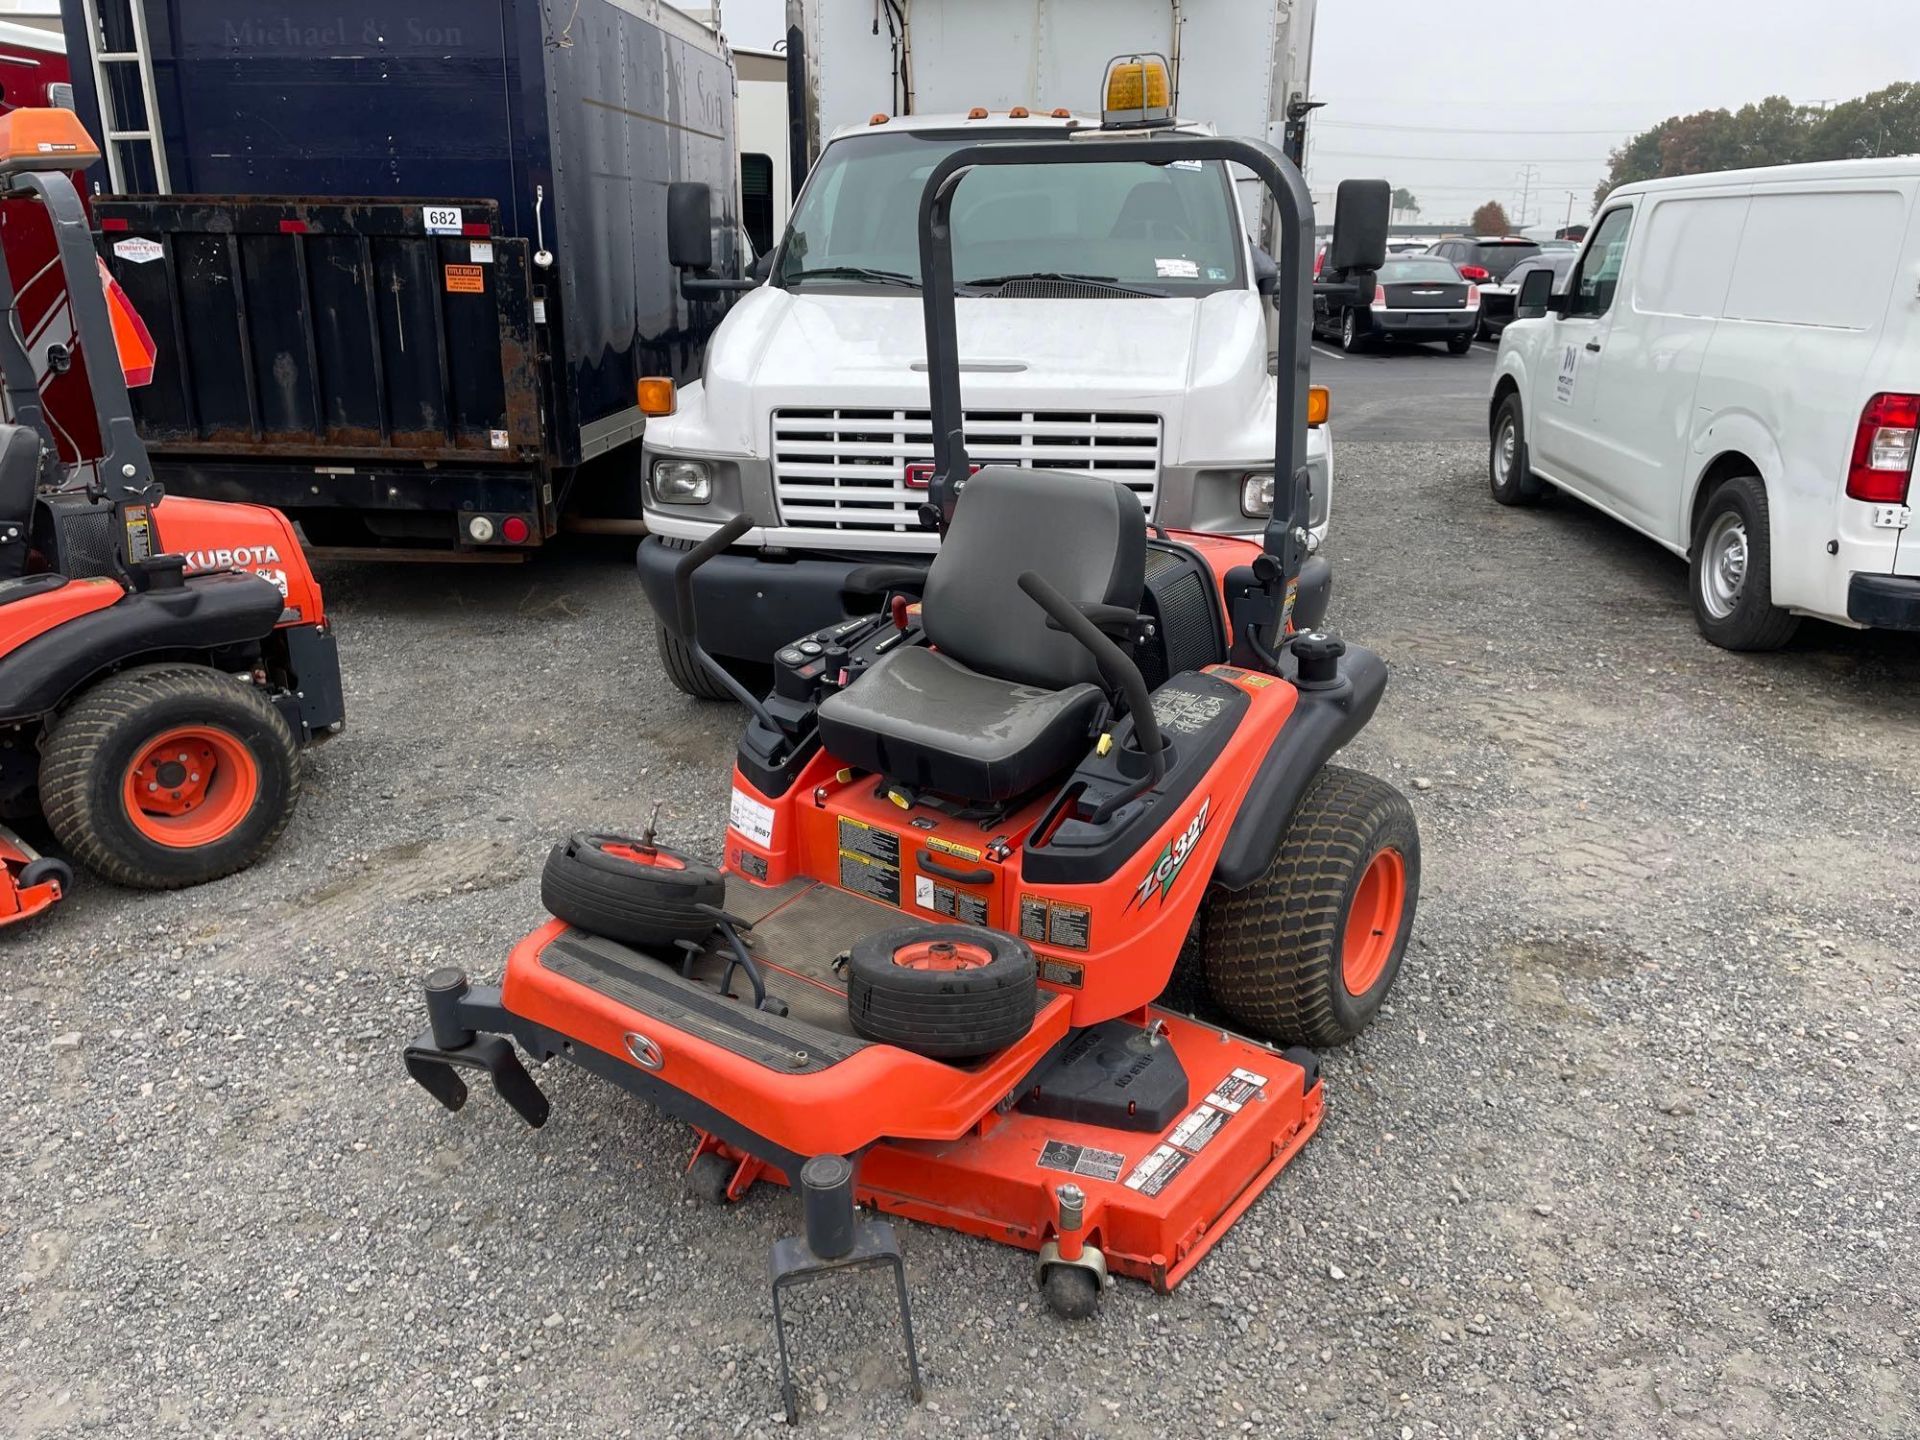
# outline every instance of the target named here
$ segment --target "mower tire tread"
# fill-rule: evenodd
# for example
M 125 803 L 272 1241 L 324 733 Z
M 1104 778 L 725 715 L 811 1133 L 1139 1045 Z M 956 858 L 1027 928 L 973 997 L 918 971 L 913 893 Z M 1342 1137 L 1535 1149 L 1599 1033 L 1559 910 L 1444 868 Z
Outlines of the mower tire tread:
M 860 938 L 849 951 L 846 972 L 849 1018 L 854 1030 L 864 1038 L 942 1061 L 972 1059 L 999 1051 L 1024 1036 L 1032 1024 L 1037 998 L 1037 966 L 1031 951 L 1015 936 L 964 925 L 930 926 L 918 925 L 891 929 Z M 945 939 L 990 949 L 992 962 L 970 970 L 922 970 L 894 964 L 895 950 L 904 945 Z
M 1419 879 L 1419 836 L 1410 802 L 1390 785 L 1364 773 L 1329 765 L 1314 778 L 1292 816 L 1268 871 L 1244 890 L 1215 894 L 1206 910 L 1206 969 L 1211 996 L 1235 1022 L 1278 1045 L 1322 1048 L 1350 1042 L 1370 1023 L 1398 973 L 1413 919 Z M 1390 959 L 1365 995 L 1350 995 L 1342 978 L 1342 948 L 1349 905 L 1373 855 L 1386 848 L 1398 849 L 1407 870 L 1406 898 Z
M 248 868 L 274 845 L 292 818 L 298 796 L 300 760 L 293 731 L 280 711 L 255 686 L 208 666 L 189 663 L 163 663 L 129 669 L 96 682 L 52 725 L 41 760 L 39 786 L 45 819 L 63 846 L 86 867 L 114 884 L 143 889 L 173 889 L 204 883 Z M 242 821 L 227 834 L 201 845 L 175 849 L 142 836 L 127 815 L 122 793 L 128 769 L 151 739 L 174 726 L 210 726 L 225 730 L 243 743 L 258 771 L 258 795 Z
M 540 879 L 542 902 L 550 914 L 583 931 L 625 944 L 655 949 L 671 948 L 680 939 L 700 941 L 714 929 L 714 918 L 699 907 L 723 907 L 725 895 L 724 879 L 715 867 L 658 846 L 659 852 L 678 862 L 678 868 L 647 866 L 606 853 L 604 844 L 639 846 L 641 842 L 583 831 L 552 847 Z

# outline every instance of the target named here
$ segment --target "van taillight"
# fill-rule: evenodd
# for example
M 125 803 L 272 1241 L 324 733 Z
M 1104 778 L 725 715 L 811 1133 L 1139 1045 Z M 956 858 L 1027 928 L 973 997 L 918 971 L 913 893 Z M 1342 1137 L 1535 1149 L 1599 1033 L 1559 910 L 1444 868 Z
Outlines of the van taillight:
M 1853 448 L 1846 490 L 1850 498 L 1876 503 L 1905 504 L 1920 430 L 1920 394 L 1881 393 L 1874 396 L 1863 409 Z

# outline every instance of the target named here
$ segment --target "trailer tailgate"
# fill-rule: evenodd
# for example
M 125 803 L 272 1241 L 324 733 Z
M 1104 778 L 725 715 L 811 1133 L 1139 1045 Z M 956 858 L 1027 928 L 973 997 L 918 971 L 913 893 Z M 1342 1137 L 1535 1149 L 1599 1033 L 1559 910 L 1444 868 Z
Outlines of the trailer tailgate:
M 351 462 L 357 460 L 524 464 L 538 460 L 543 447 L 540 383 L 526 241 L 499 234 L 498 206 L 490 201 L 186 196 L 96 199 L 101 254 L 151 329 L 159 350 L 153 384 L 133 392 L 136 421 L 157 459 L 193 457 Z

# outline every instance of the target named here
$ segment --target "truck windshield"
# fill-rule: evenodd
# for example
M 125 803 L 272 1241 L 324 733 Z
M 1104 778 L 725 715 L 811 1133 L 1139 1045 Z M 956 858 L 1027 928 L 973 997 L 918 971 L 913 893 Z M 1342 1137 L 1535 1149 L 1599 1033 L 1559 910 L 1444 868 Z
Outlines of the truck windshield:
M 1224 167 L 1217 163 L 1174 162 L 980 167 L 965 177 L 955 198 L 953 221 L 955 282 L 995 288 L 1019 276 L 1072 277 L 1134 288 L 1145 294 L 1194 294 L 1243 285 L 1240 222 Z M 788 287 L 895 288 L 919 282 L 917 211 L 926 178 L 944 155 L 980 137 L 900 131 L 847 137 L 827 147 L 790 222 L 777 282 Z

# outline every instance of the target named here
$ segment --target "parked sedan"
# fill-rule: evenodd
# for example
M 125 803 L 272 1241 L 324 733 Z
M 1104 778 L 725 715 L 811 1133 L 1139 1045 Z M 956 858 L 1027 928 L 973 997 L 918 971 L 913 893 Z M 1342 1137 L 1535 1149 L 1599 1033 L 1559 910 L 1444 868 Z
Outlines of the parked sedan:
M 1577 248 L 1564 249 L 1543 249 L 1542 253 L 1519 263 L 1500 282 L 1481 285 L 1480 334 L 1483 338 L 1496 339 L 1514 318 L 1516 298 L 1526 275 L 1536 270 L 1547 270 L 1554 276 L 1554 292 L 1561 291 L 1578 253 Z
M 1478 288 L 1466 280 L 1452 263 L 1427 255 L 1391 257 L 1378 269 L 1371 304 L 1362 306 L 1347 299 L 1316 295 L 1313 323 L 1316 337 L 1328 331 L 1337 337 L 1343 349 L 1351 353 L 1376 340 L 1420 342 L 1444 340 L 1452 354 L 1465 355 L 1471 347 L 1478 325 L 1480 299 Z

